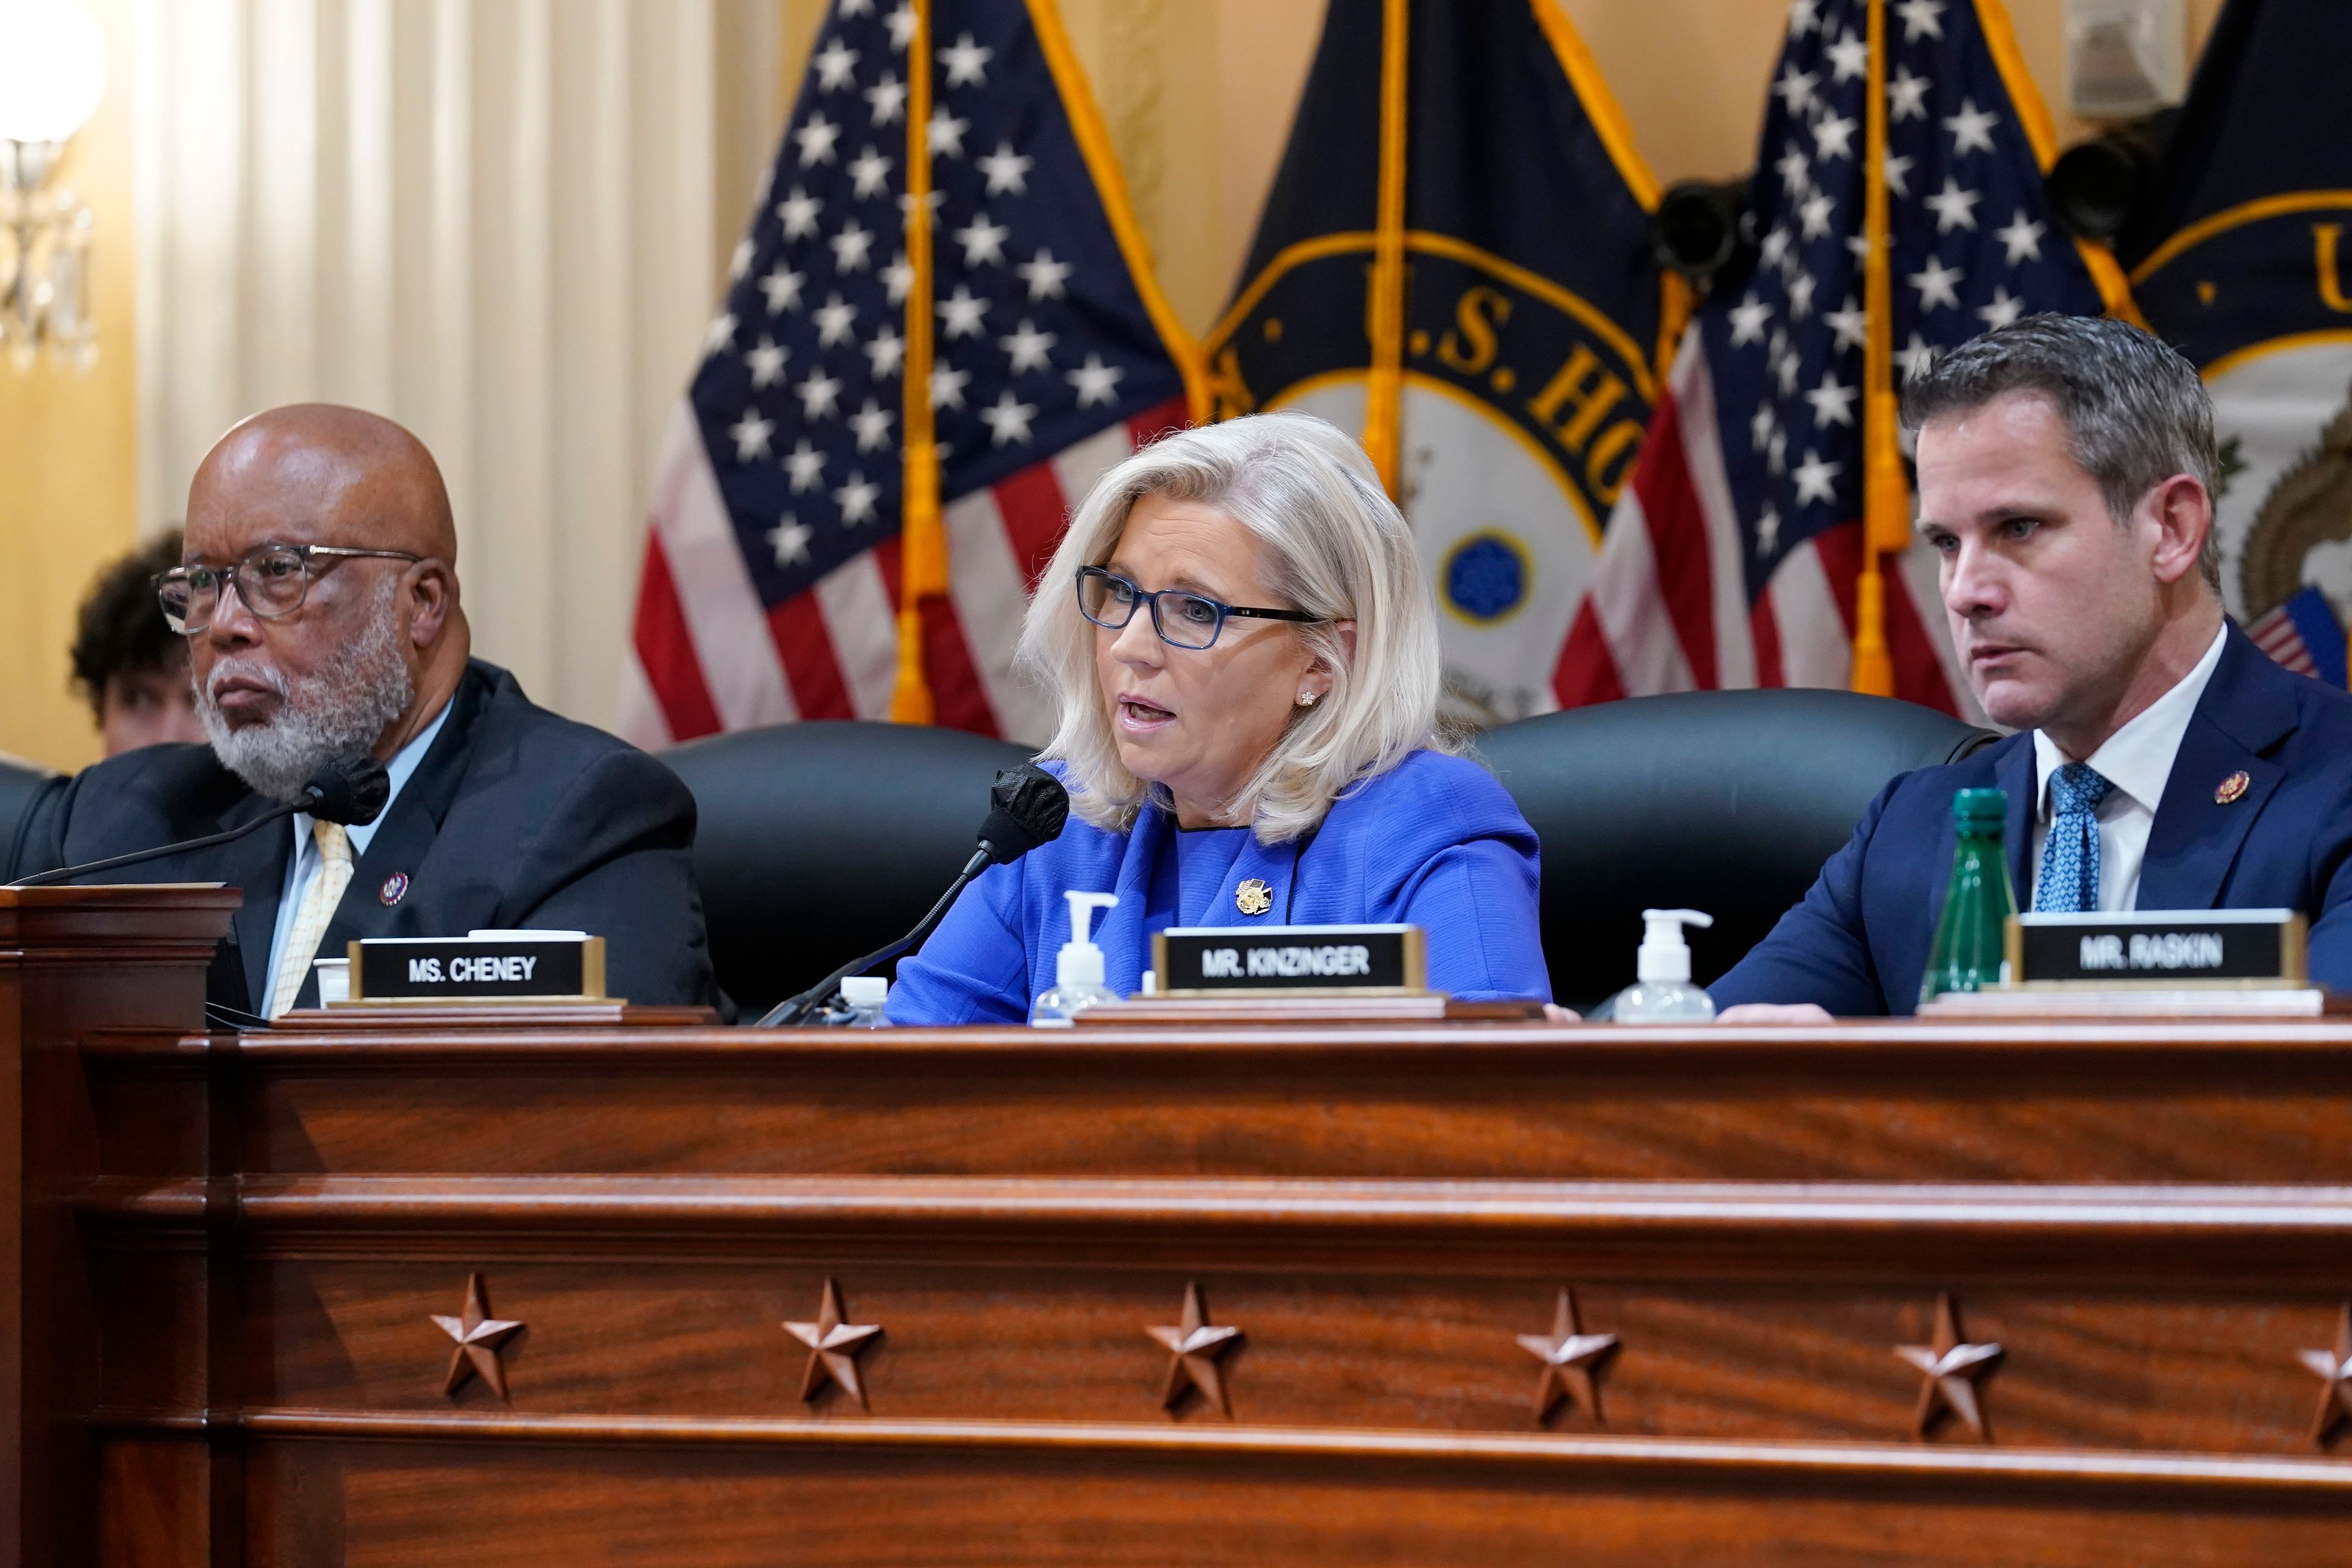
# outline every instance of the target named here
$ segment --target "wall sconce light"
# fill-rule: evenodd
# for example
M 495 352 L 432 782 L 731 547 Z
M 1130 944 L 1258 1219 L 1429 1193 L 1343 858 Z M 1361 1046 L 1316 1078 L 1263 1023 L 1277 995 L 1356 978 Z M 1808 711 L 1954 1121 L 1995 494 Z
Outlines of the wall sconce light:
M 19 369 L 29 370 L 45 342 L 55 360 L 86 369 L 97 358 L 96 329 L 90 311 L 89 272 L 93 214 L 64 188 L 51 189 L 51 179 L 68 142 L 94 113 L 106 81 L 107 63 L 104 37 L 96 18 L 77 0 L 0 0 L 0 340 Z

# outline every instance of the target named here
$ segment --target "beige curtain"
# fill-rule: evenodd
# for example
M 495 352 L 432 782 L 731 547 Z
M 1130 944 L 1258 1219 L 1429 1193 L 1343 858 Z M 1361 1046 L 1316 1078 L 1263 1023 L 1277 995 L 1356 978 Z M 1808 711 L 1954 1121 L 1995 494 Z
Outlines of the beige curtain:
M 608 721 L 633 599 L 649 472 L 663 426 L 690 372 L 724 266 L 783 112 L 777 86 L 787 13 L 770 0 L 142 0 L 137 15 L 140 481 L 142 522 L 155 529 L 178 519 L 193 467 L 226 426 L 260 407 L 308 398 L 358 404 L 403 421 L 431 446 L 449 482 L 461 535 L 460 574 L 480 653 L 512 668 L 539 700 L 591 721 Z

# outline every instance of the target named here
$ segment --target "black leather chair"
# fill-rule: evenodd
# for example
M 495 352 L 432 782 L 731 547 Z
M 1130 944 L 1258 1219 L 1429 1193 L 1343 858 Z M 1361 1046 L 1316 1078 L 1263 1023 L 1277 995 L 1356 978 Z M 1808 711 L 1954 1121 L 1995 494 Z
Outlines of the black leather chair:
M 1500 728 L 1481 737 L 1475 751 L 1508 789 L 1541 837 L 1543 943 L 1557 999 L 1587 1010 L 1633 982 L 1644 907 L 1691 907 L 1714 916 L 1713 928 L 1691 932 L 1695 979 L 1707 983 L 1733 965 L 1811 886 L 1824 860 L 1845 842 L 1870 799 L 1895 774 L 1958 759 L 1998 738 L 1935 710 L 1908 703 L 1831 690 L 1790 689 L 1692 693 L 1637 699 L 1550 714 Z
M 914 927 L 972 854 L 996 770 L 1028 761 L 1028 748 L 942 728 L 826 721 L 744 731 L 680 745 L 661 755 L 694 794 L 700 816 L 694 861 L 719 982 L 741 1010 L 753 1017 L 862 952 L 879 948 Z
M 19 832 L 30 807 L 42 792 L 58 775 L 48 771 L 13 761 L 0 760 L 0 881 L 5 881 L 16 874 L 13 868 Z

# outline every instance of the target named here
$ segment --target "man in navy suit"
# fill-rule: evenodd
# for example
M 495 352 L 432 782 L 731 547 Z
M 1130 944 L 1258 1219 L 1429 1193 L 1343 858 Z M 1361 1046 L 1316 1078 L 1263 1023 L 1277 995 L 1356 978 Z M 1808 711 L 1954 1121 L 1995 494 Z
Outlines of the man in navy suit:
M 0 853 L 12 877 L 210 835 L 256 820 L 331 759 L 368 751 L 385 763 L 394 794 L 374 823 L 346 828 L 299 816 L 233 842 L 97 875 L 95 881 L 225 881 L 246 894 L 207 979 L 216 1016 L 275 1016 L 319 998 L 312 961 L 363 936 L 457 936 L 476 928 L 572 928 L 605 937 L 609 992 L 640 1004 L 706 1003 L 716 996 L 689 858 L 696 818 L 692 796 L 666 767 L 613 737 L 532 705 L 509 673 L 470 657 L 450 507 L 436 465 L 410 432 L 371 413 L 303 405 L 260 414 L 232 429 L 200 465 L 190 493 L 182 566 L 159 577 L 157 612 L 187 638 L 196 707 L 210 743 L 155 746 L 111 759 L 49 788 Z
M 2041 315 L 1990 332 L 1955 351 L 1906 387 L 1903 420 L 1916 437 L 1920 536 L 1941 556 L 1941 592 L 1957 650 L 1986 714 L 2018 733 L 1958 763 L 1902 775 L 1882 791 L 1802 902 L 1709 991 L 1727 1022 L 1793 1022 L 1913 1012 L 1954 854 L 1952 796 L 1960 788 L 1999 787 L 2008 793 L 2007 845 L 2012 884 L 2032 910 L 2078 912 L 2277 907 L 2305 912 L 2312 978 L 2352 993 L 2352 697 L 2276 666 L 2224 617 L 2212 524 L 2218 464 L 2210 404 L 2192 365 L 2146 331 L 2114 321 Z

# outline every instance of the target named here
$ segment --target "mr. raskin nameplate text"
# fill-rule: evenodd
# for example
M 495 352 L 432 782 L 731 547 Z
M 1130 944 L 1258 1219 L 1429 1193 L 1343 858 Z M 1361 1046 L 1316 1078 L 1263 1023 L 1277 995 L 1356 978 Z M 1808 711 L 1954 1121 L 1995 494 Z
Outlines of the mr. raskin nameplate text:
M 1325 994 L 1422 994 L 1425 988 L 1425 949 L 1422 927 L 1405 924 L 1167 929 L 1154 936 L 1154 964 L 1161 994 L 1180 996 L 1257 992 L 1314 992 Z
M 2305 921 L 2300 912 L 2280 908 L 2076 914 L 2031 913 L 2013 917 L 2008 931 L 2011 973 L 2019 983 L 2113 985 L 2149 983 L 2173 987 L 2190 985 L 2302 984 L 2305 977 Z
M 365 939 L 350 943 L 352 1003 L 592 1000 L 604 995 L 604 945 L 603 937 L 550 936 Z

